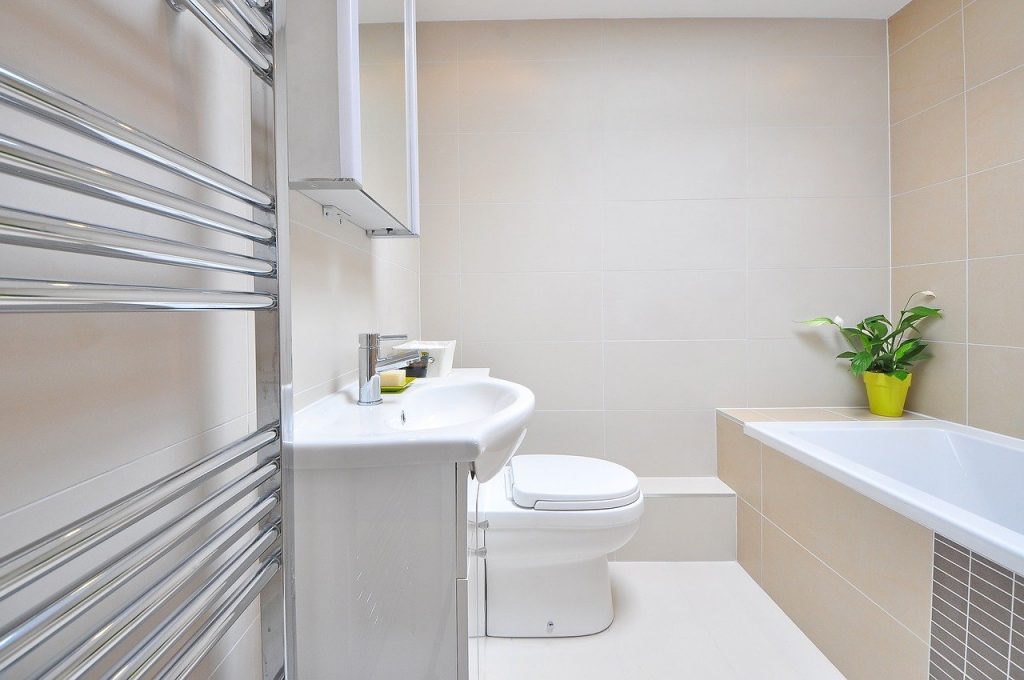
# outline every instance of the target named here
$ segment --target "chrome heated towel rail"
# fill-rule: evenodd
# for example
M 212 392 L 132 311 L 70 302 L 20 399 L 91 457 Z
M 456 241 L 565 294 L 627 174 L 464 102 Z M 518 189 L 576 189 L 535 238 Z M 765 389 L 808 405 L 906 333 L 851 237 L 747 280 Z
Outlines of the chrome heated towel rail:
M 256 600 L 260 602 L 264 679 L 291 677 L 291 629 L 289 456 L 291 451 L 290 354 L 287 195 L 284 88 L 274 36 L 283 26 L 284 0 L 166 0 L 176 11 L 188 10 L 251 67 L 252 181 L 245 181 L 178 150 L 131 125 L 0 64 L 0 103 L 167 171 L 240 202 L 252 217 L 241 216 L 0 133 L 0 172 L 237 237 L 251 244 L 251 254 L 241 254 L 51 214 L 0 206 L 0 244 L 251 276 L 252 290 L 191 289 L 42 279 L 0 278 L 0 313 L 245 310 L 255 312 L 256 431 L 186 466 L 116 498 L 104 506 L 0 558 L 0 606 L 34 591 L 32 603 L 19 607 L 0 631 L 0 678 L 186 678 L 238 617 Z M 39 583 L 64 567 L 82 564 L 74 579 L 40 593 Z M 55 640 L 62 646 L 60 654 L 32 654 Z M 192 546 L 200 529 L 205 541 Z M 130 598 L 120 589 L 131 582 Z

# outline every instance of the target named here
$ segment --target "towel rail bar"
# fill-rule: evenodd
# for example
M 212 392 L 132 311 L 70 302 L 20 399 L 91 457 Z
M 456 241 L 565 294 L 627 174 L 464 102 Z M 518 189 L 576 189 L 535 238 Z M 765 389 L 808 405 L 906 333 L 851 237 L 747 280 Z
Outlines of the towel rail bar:
M 272 276 L 277 272 L 274 263 L 266 260 L 128 231 L 70 220 L 54 216 L 8 208 L 0 206 L 0 243 L 153 263 L 237 273 L 255 276 Z
M 0 101 L 47 121 L 59 125 L 136 157 L 195 182 L 265 209 L 271 209 L 274 197 L 250 184 L 168 145 L 132 126 L 12 69 L 0 65 Z
M 270 39 L 272 35 L 272 26 L 269 20 L 258 10 L 249 5 L 246 0 L 222 0 L 222 6 L 226 8 L 231 14 L 250 28 L 264 41 Z
M 273 230 L 255 222 L 183 197 L 134 179 L 97 167 L 76 159 L 0 134 L 0 172 L 24 178 L 103 199 L 202 227 L 264 242 L 272 241 L 274 234 Z
M 155 311 L 267 310 L 275 308 L 276 298 L 269 294 L 212 290 L 165 288 L 24 279 L 0 279 L 0 313 L 130 311 Z
M 273 64 L 273 57 L 258 46 L 253 35 L 247 35 L 237 26 L 219 11 L 213 0 L 168 0 L 170 5 L 177 11 L 188 10 L 230 49 L 247 62 L 258 76 L 269 82 L 272 78 Z

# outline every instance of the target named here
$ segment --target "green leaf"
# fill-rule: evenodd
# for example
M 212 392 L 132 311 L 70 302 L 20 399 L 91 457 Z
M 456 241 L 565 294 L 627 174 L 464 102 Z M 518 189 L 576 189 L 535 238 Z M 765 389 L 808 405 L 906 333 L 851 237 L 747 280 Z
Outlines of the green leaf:
M 904 370 L 898 369 L 892 372 L 893 377 L 895 377 L 901 381 L 904 381 L 909 376 L 909 372 Z
M 860 376 L 870 367 L 873 361 L 872 355 L 866 351 L 856 353 L 851 362 L 851 371 L 856 375 Z
M 847 351 L 837 355 L 836 359 L 852 359 L 856 356 L 856 352 Z
M 941 309 L 934 308 L 923 306 L 916 306 L 906 311 L 908 314 L 915 315 L 923 318 L 926 317 L 941 317 Z
M 852 348 L 856 351 L 864 349 L 866 345 L 866 341 L 871 338 L 868 334 L 856 328 L 850 327 L 840 329 L 843 335 Z

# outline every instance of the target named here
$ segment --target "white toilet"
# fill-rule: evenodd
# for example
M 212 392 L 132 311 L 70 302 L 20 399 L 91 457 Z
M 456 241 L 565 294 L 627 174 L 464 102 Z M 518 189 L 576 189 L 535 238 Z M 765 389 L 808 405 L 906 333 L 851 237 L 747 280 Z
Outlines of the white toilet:
M 636 475 L 624 467 L 608 461 L 584 457 L 557 455 L 525 455 L 514 457 L 502 473 L 480 486 L 479 520 L 486 521 L 486 635 L 498 637 L 557 637 L 589 635 L 602 631 L 612 623 L 613 614 L 607 556 L 627 543 L 636 531 L 643 512 L 643 498 Z

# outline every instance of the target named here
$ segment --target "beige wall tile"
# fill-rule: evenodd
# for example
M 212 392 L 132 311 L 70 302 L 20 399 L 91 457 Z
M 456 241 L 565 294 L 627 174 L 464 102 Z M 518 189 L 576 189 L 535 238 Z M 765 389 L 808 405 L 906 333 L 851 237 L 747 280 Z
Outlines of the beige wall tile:
M 754 510 L 760 512 L 762 500 L 761 481 L 761 443 L 744 434 L 742 426 L 720 413 L 717 418 L 717 441 L 718 477 L 733 489 L 741 499 L 751 506 Z
M 848 416 L 842 414 L 840 409 L 808 408 L 772 408 L 768 409 L 759 409 L 759 411 L 771 417 L 772 420 L 780 422 L 830 422 L 851 420 Z
M 595 104 L 602 98 L 602 73 L 590 61 L 468 61 L 460 64 L 458 74 L 458 121 L 461 132 L 478 133 L 579 131 L 598 130 L 601 123 L 601 108 Z
M 535 411 L 529 422 L 527 435 L 517 454 L 544 454 L 571 455 L 604 458 L 604 411 Z
M 930 344 L 931 358 L 915 366 L 913 372 L 914 376 L 907 403 L 907 409 L 934 417 L 959 423 L 967 423 L 967 345 L 960 343 L 949 343 L 939 342 Z
M 606 411 L 605 416 L 605 452 L 603 457 L 628 467 L 640 476 L 714 476 L 716 471 L 714 414 L 710 409 L 693 411 Z
M 742 307 L 746 292 L 746 273 L 738 271 L 676 271 L 610 272 L 604 273 L 603 300 L 604 338 L 611 341 L 636 340 L 676 340 L 742 338 L 746 332 L 746 320 L 741 313 L 723 313 L 723 310 L 737 310 Z
M 1024 159 L 1024 69 L 1017 69 L 985 83 L 967 93 L 967 169 L 972 173 L 999 165 Z
M 968 179 L 970 192 L 969 221 L 971 226 L 969 236 L 969 252 L 971 257 L 986 257 L 1004 255 L 1024 254 L 1024 193 L 1020 189 L 1024 184 L 1024 160 L 1009 165 L 1001 166 L 972 176 Z
M 807 467 L 785 455 L 765 446 L 762 454 L 763 476 L 763 515 L 843 577 L 923 640 L 928 640 L 930 621 L 932 533 L 923 527 Z
M 651 62 L 674 59 L 724 57 L 732 57 L 750 54 L 752 49 L 751 39 L 753 30 L 749 22 L 736 22 L 723 19 L 628 19 L 604 22 L 603 51 L 609 61 L 641 60 Z
M 798 321 L 819 317 L 839 315 L 851 321 L 886 311 L 887 305 L 878 303 L 886 298 L 889 287 L 889 268 L 859 269 L 803 269 L 755 269 L 749 272 L 747 307 L 748 338 L 789 338 L 806 329 Z
M 763 531 L 763 587 L 787 614 L 850 680 L 901 680 L 926 677 L 928 670 L 928 645 L 899 623 L 771 523 L 766 520 Z
M 610 200 L 651 200 L 732 198 L 743 195 L 745 175 L 745 148 L 743 131 L 736 129 L 701 129 L 691 130 L 626 131 L 604 138 L 603 166 L 607 169 L 603 179 L 603 194 Z
M 874 20 L 856 20 L 822 21 L 811 19 L 748 19 L 750 35 L 749 49 L 753 55 L 800 56 L 877 56 L 884 53 L 886 46 L 886 22 Z
M 745 60 L 737 57 L 709 58 L 705 56 L 692 58 L 630 58 L 607 60 L 596 66 L 602 71 L 603 92 L 600 98 L 606 129 L 612 131 L 668 129 L 682 129 L 696 127 L 738 127 L 745 123 L 745 84 L 747 65 Z M 693 92 L 701 92 L 701 97 L 694 97 Z M 596 100 L 587 103 L 593 107 Z
M 742 269 L 746 262 L 746 234 L 744 201 L 733 200 L 701 200 L 622 202 L 604 203 L 602 217 L 603 265 L 606 270 L 715 269 Z
M 892 210 L 892 265 L 896 266 L 963 259 L 966 255 L 967 227 L 967 204 L 966 179 L 959 178 L 893 197 L 891 202 Z
M 761 339 L 748 341 L 748 360 L 749 403 L 761 406 L 781 407 L 798 406 L 860 406 L 866 399 L 862 383 L 848 372 L 848 363 L 836 361 L 834 357 L 846 349 L 839 338 L 808 330 L 793 339 Z
M 913 304 L 924 304 L 941 308 L 943 312 L 943 318 L 926 322 L 921 327 L 926 338 L 950 342 L 965 342 L 967 338 L 967 263 L 962 261 L 894 268 L 892 272 L 892 305 L 894 321 L 912 294 L 919 291 L 931 290 L 937 294 L 933 301 L 915 298 Z
M 421 134 L 419 138 L 420 173 L 420 196 L 423 205 L 438 204 L 456 204 L 459 200 L 459 142 L 456 134 Z
M 753 422 L 767 422 L 775 420 L 770 415 L 770 410 L 765 409 L 759 410 L 755 409 L 737 408 L 726 408 L 724 409 L 716 409 L 716 414 L 721 414 L 729 419 L 743 424 Z
M 511 274 L 463 274 L 463 336 L 466 341 L 565 340 L 599 340 L 601 336 L 601 275 L 597 273 L 545 273 Z
M 547 202 L 593 200 L 599 196 L 602 171 L 597 136 L 579 133 L 539 134 L 482 134 L 460 135 L 460 157 L 459 176 L 462 201 L 469 203 L 493 202 L 504 203 L 543 201 Z
M 662 496 L 645 498 L 644 514 L 636 534 L 628 544 L 613 554 L 613 559 L 619 561 L 731 561 L 736 559 L 736 498 L 731 496 Z
M 888 81 L 885 56 L 858 57 L 780 56 L 751 59 L 747 84 L 747 123 L 754 126 L 885 126 L 888 122 L 888 115 L 878 107 L 878 102 L 886 98 Z
M 972 87 L 991 78 L 1024 64 L 1024 43 L 1021 39 L 1020 28 L 1024 23 L 1024 5 L 1014 0 L 983 0 L 972 4 L 964 10 L 964 41 L 967 59 L 967 72 L 968 86 Z
M 455 274 L 433 274 L 421 273 L 420 287 L 422 314 L 422 333 L 424 338 L 439 340 L 462 340 L 462 276 Z
M 970 370 L 968 424 L 1015 437 L 1024 437 L 1024 387 L 1020 378 L 1024 373 L 1024 349 L 978 346 L 969 347 L 969 360 Z
M 459 205 L 423 205 L 420 209 L 420 268 L 423 273 L 438 274 L 453 274 L 461 271 L 461 252 L 462 248 L 460 236 Z
M 417 77 L 417 93 L 419 117 L 419 134 L 450 133 L 458 132 L 459 112 L 458 106 L 459 88 L 459 64 L 454 61 L 431 63 L 419 63 Z M 404 115 L 402 121 L 404 125 Z
M 658 389 L 658 406 L 667 410 L 711 409 L 725 404 L 744 405 L 746 401 L 746 375 L 742 360 L 746 343 L 741 340 L 705 340 L 672 342 L 610 342 L 605 344 L 605 399 L 607 408 L 624 410 L 636 407 L 637 399 L 642 399 L 653 390 L 650 357 L 661 357 L 673 366 L 673 374 L 682 378 L 667 389 Z
M 737 558 L 739 563 L 752 578 L 760 584 L 762 580 L 762 571 L 761 548 L 762 516 L 744 500 L 739 499 L 737 503 Z
M 1020 309 L 1019 301 L 1024 299 L 1024 255 L 971 260 L 969 265 L 968 298 L 969 311 L 968 316 L 969 337 L 970 343 L 1024 347 L 1024 320 L 1015 312 Z
M 525 272 L 568 272 L 601 270 L 601 238 L 595 235 L 602 217 L 600 206 L 593 203 L 530 203 L 526 204 L 465 204 L 461 208 L 463 270 L 468 273 Z
M 747 196 L 754 197 L 879 196 L 888 195 L 887 177 L 879 170 L 888 156 L 888 135 L 884 126 L 873 128 L 752 128 L 748 132 Z
M 749 200 L 745 202 L 749 235 L 749 264 L 752 268 L 799 267 L 805 266 L 826 267 L 885 267 L 889 265 L 888 244 L 889 201 L 886 196 L 865 197 L 790 198 Z
M 890 18 L 888 22 L 889 44 L 890 51 L 898 50 L 951 15 L 960 11 L 962 3 L 958 0 L 913 0 Z
M 455 61 L 458 57 L 458 24 L 454 22 L 417 22 L 417 58 L 419 63 L 424 63 L 442 61 Z
M 596 57 L 602 49 L 602 22 L 597 20 L 568 20 L 564 21 L 485 21 L 459 22 L 457 26 L 459 46 L 459 56 L 462 61 L 531 60 L 587 59 Z
M 945 20 L 911 43 L 891 56 L 889 85 L 891 94 L 890 107 L 892 121 L 897 122 L 964 91 L 964 58 L 961 14 L 957 13 Z
M 892 194 L 898 194 L 963 176 L 965 172 L 964 102 L 962 97 L 956 97 L 894 125 L 891 130 Z
M 490 367 L 492 376 L 525 384 L 535 393 L 537 410 L 599 410 L 604 409 L 601 344 L 594 342 L 538 342 L 526 343 L 490 342 L 486 343 L 464 342 L 461 363 L 466 367 Z

